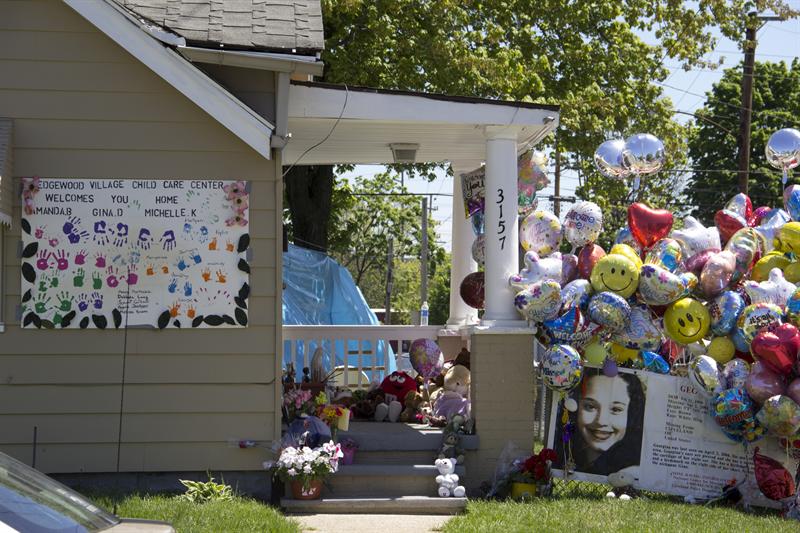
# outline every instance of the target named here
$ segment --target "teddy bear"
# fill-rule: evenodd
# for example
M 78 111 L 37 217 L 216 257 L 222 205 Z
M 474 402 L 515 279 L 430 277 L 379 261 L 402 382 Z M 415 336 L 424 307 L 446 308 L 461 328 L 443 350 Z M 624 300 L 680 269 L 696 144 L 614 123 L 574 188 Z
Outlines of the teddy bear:
M 384 401 L 375 406 L 374 420 L 379 422 L 386 420 L 393 422 L 397 422 L 404 407 L 404 402 L 408 393 L 412 391 L 416 391 L 416 381 L 410 376 L 404 372 L 396 371 L 385 377 L 380 386 L 380 390 L 384 396 Z
M 471 408 L 469 397 L 471 374 L 469 369 L 462 365 L 454 365 L 445 373 L 443 387 L 435 391 L 431 396 L 432 414 L 434 418 L 442 418 L 446 421 L 455 415 L 462 415 L 469 419 Z
M 625 469 L 620 471 L 608 474 L 607 479 L 614 489 L 606 494 L 606 498 L 618 498 L 622 501 L 626 501 L 630 500 L 634 497 L 638 496 L 638 491 L 633 486 L 636 479 L 633 473 Z
M 443 441 L 438 455 L 438 459 L 442 459 L 447 458 L 452 459 L 457 463 L 464 463 L 464 450 L 460 447 L 461 438 L 457 431 L 452 430 L 450 427 L 446 427 L 443 433 Z
M 400 422 L 405 423 L 413 423 L 417 422 L 417 415 L 421 410 L 421 408 L 424 403 L 424 396 L 415 390 L 413 391 L 409 391 L 406 395 L 403 402 L 404 408 L 399 418 Z
M 436 482 L 439 486 L 438 493 L 440 497 L 464 497 L 465 493 L 465 487 L 458 485 L 459 477 L 455 472 L 455 468 L 456 464 L 454 460 L 446 458 L 435 460 L 435 466 L 439 474 L 435 477 Z

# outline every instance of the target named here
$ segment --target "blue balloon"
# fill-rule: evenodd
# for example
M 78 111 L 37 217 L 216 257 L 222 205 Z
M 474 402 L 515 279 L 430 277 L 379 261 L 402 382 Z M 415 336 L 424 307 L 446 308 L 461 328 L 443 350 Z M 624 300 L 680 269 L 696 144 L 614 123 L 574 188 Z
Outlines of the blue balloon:
M 665 361 L 661 355 L 650 351 L 643 351 L 641 355 L 644 362 L 644 366 L 647 370 L 663 374 L 668 374 L 670 370 L 669 364 Z
M 735 328 L 731 333 L 730 337 L 737 351 L 749 353 L 750 347 L 742 332 L 739 328 Z
M 472 228 L 475 235 L 478 236 L 484 233 L 484 221 L 485 219 L 483 211 L 479 211 L 474 213 L 471 217 Z
M 593 296 L 590 301 L 589 306 L 589 315 L 592 321 L 613 331 L 620 330 L 624 328 L 630 319 L 631 312 L 631 308 L 627 301 L 622 297 L 612 292 L 603 291 Z
M 793 220 L 797 221 L 800 220 L 800 188 L 796 187 L 789 187 L 784 193 L 784 206 Z M 770 212 L 767 216 L 771 214 Z
M 742 295 L 734 291 L 725 291 L 714 299 L 708 306 L 708 310 L 711 317 L 710 329 L 715 336 L 726 336 L 735 328 L 737 320 L 746 306 L 746 303 Z
M 593 289 L 590 282 L 585 279 L 576 279 L 563 286 L 561 293 L 562 305 L 566 308 L 572 307 L 577 305 L 585 312 L 587 309 L 590 298 L 593 292 Z
M 577 348 L 581 348 L 589 342 L 593 337 L 599 326 L 590 322 L 582 314 L 579 307 L 572 305 L 567 311 L 557 318 L 547 320 L 542 323 L 544 327 L 546 336 L 551 344 L 561 344 L 570 345 Z

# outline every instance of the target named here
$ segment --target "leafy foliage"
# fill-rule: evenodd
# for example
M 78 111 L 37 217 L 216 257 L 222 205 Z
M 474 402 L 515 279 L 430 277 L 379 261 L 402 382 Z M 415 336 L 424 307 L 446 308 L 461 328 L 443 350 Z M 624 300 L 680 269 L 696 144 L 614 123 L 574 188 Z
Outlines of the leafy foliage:
M 216 483 L 213 477 L 209 477 L 209 481 L 205 482 L 186 480 L 179 480 L 187 489 L 185 493 L 179 496 L 180 499 L 195 503 L 203 503 L 215 501 L 233 501 L 234 495 L 232 487 L 223 483 Z
M 706 223 L 710 223 L 717 209 L 721 209 L 728 198 L 737 192 L 738 153 L 736 135 L 739 123 L 739 109 L 741 105 L 741 87 L 742 67 L 726 69 L 720 81 L 715 84 L 704 107 L 696 112 L 698 118 L 693 125 L 688 145 L 693 167 L 704 170 L 691 175 L 686 195 L 688 203 L 695 206 L 693 214 Z M 759 62 L 755 65 L 753 89 L 753 107 L 751 131 L 749 193 L 755 207 L 764 204 L 772 206 L 779 205 L 782 191 L 781 172 L 769 166 L 765 157 L 765 146 L 771 134 L 778 129 L 794 124 L 800 114 L 800 61 L 794 60 L 791 64 Z M 800 183 L 796 176 L 791 182 Z

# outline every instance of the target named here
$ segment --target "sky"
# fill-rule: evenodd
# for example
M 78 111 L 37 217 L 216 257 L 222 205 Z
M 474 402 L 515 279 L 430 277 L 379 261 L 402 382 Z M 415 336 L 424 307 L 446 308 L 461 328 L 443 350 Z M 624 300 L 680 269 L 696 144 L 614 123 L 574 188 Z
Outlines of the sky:
M 675 59 L 665 59 L 665 65 L 670 71 L 670 75 L 661 85 L 665 95 L 671 99 L 676 110 L 692 113 L 702 106 L 706 98 L 706 94 L 721 77 L 724 69 L 737 65 L 743 57 L 736 44 L 727 39 L 719 37 L 715 50 L 705 57 L 716 62 L 723 61 L 722 66 L 716 70 L 698 68 L 685 72 Z M 789 62 L 794 58 L 800 56 L 800 20 L 796 19 L 789 21 L 767 22 L 759 31 L 757 35 L 756 61 Z M 433 209 L 432 216 L 439 223 L 437 227 L 437 241 L 449 251 L 451 238 L 452 196 L 432 196 Z M 405 180 L 407 188 L 412 192 L 426 194 L 452 194 L 452 179 L 440 171 L 437 179 L 430 183 L 420 179 Z M 576 176 L 562 171 L 561 196 L 572 196 L 578 184 Z M 384 167 L 377 165 L 358 165 L 353 172 L 344 176 L 349 178 L 356 175 L 368 176 L 383 171 Z M 689 115 L 677 114 L 675 119 L 683 123 L 691 119 Z M 543 195 L 553 195 L 552 184 L 539 193 Z M 796 9 L 800 9 L 800 0 L 789 0 L 789 4 Z M 566 210 L 562 208 L 562 216 Z

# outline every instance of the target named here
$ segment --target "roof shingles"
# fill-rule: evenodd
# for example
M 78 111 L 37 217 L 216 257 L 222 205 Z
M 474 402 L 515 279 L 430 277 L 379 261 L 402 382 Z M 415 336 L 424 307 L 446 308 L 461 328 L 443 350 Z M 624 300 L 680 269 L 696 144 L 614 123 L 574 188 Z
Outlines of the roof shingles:
M 173 31 L 196 45 L 206 46 L 275 51 L 317 52 L 322 50 L 324 45 L 320 0 L 113 0 L 135 14 Z

